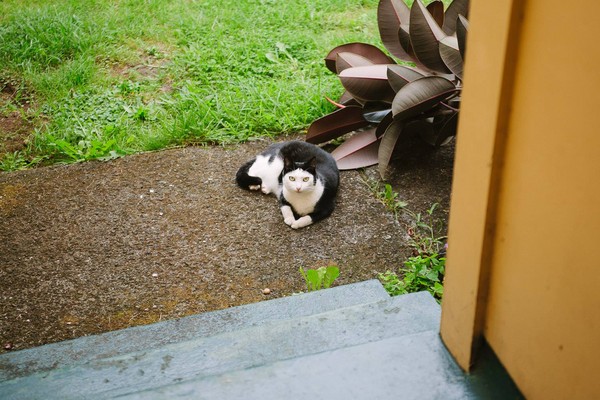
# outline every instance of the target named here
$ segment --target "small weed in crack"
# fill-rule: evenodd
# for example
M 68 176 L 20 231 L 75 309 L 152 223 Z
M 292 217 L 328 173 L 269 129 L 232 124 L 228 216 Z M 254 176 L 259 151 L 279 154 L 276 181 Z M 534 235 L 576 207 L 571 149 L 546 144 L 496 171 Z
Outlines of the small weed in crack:
M 387 292 L 393 296 L 426 290 L 430 292 L 439 303 L 443 295 L 443 281 L 445 270 L 446 237 L 443 233 L 444 225 L 442 221 L 434 216 L 434 212 L 439 205 L 435 203 L 423 213 L 411 211 L 408 207 L 408 203 L 400 199 L 398 193 L 394 191 L 390 184 L 383 184 L 376 180 L 363 179 L 375 197 L 385 205 L 395 216 L 397 220 L 407 220 L 406 227 L 410 245 L 414 250 L 414 256 L 410 257 L 398 271 L 388 271 L 379 274 L 379 278 Z

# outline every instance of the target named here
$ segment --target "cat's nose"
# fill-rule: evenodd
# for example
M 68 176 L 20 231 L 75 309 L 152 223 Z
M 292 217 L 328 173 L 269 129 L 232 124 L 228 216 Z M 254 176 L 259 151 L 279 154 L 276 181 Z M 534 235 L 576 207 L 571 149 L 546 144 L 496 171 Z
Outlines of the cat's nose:
M 296 191 L 299 192 L 301 191 L 301 187 L 296 187 Z

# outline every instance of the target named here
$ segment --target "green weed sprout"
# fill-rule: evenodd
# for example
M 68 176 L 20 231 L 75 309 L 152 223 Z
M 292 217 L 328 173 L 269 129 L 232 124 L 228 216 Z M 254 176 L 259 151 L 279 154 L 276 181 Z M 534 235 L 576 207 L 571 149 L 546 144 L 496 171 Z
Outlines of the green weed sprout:
M 339 275 L 339 268 L 336 266 L 329 266 L 327 267 L 321 267 L 317 269 L 308 269 L 305 271 L 303 267 L 299 267 L 300 274 L 304 277 L 308 291 L 314 291 L 319 290 L 323 288 L 329 288 Z
M 388 271 L 383 274 L 378 275 L 384 287 L 390 295 L 394 296 L 426 290 L 430 292 L 439 303 L 443 296 L 443 279 L 445 272 L 445 258 L 435 254 L 429 256 L 420 255 L 415 257 L 411 257 L 404 263 L 404 267 L 400 269 L 401 277 L 394 272 Z

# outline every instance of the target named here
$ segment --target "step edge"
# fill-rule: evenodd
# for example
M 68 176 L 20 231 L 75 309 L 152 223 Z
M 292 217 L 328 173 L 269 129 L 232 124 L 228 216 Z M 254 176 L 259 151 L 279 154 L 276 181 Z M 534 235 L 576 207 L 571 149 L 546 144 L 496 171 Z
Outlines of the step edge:
M 220 374 L 209 375 L 154 388 L 150 388 L 142 391 L 134 391 L 127 393 L 112 391 L 102 393 L 102 398 L 114 398 L 113 396 L 126 400 L 133 400 L 139 398 L 149 399 L 151 394 L 155 392 L 163 392 L 160 398 L 165 398 L 164 395 L 170 393 L 164 393 L 164 389 L 188 386 L 192 383 L 213 380 L 219 380 L 226 381 L 225 377 L 236 375 L 254 370 L 259 370 L 279 365 L 285 365 L 298 360 L 316 358 L 328 354 L 333 355 L 340 352 L 350 352 L 381 343 L 381 344 L 410 342 L 411 339 L 421 337 L 432 341 L 433 346 L 437 347 L 440 354 L 440 362 L 451 369 L 452 378 L 447 381 L 448 385 L 455 384 L 461 385 L 467 395 L 472 395 L 473 391 L 467 375 L 463 373 L 458 365 L 444 346 L 437 330 L 426 330 L 400 336 L 391 336 L 377 341 L 358 344 L 341 348 L 332 349 L 321 352 L 286 359 L 278 360 L 272 362 L 234 370 L 229 370 Z M 465 398 L 463 397 L 451 397 L 454 398 Z M 289 398 L 298 398 L 293 396 Z M 456 381 L 457 377 L 460 382 Z
M 379 303 L 390 303 L 381 305 L 383 313 L 388 308 L 394 311 L 399 305 L 416 297 L 419 302 L 418 305 L 421 309 L 413 309 L 415 304 L 412 304 L 412 308 L 404 310 L 410 315 L 405 315 L 399 318 L 407 318 L 412 314 L 421 315 L 426 309 L 430 313 L 434 314 L 428 317 L 434 320 L 433 325 L 425 328 L 421 327 L 417 330 L 413 329 L 408 332 L 403 332 L 400 336 L 408 335 L 426 331 L 439 331 L 439 306 L 429 293 L 417 293 L 393 298 L 377 302 Z M 155 364 L 158 359 L 164 359 L 165 355 L 169 356 L 169 352 L 175 352 L 191 344 L 189 343 L 181 344 L 179 349 L 173 347 L 177 346 L 168 346 L 171 348 L 158 350 L 137 354 L 133 353 L 122 357 L 118 357 L 110 360 L 102 360 L 102 363 L 111 362 L 115 365 L 110 365 L 108 371 L 110 377 L 110 369 L 116 365 L 129 367 L 133 368 L 133 364 L 127 364 L 128 360 L 122 360 L 127 357 L 136 361 L 144 359 L 151 364 Z M 53 371 L 49 373 L 38 372 L 33 374 L 12 380 L 13 384 L 18 386 L 20 381 L 25 380 L 24 384 L 31 383 L 31 380 L 36 381 L 42 381 L 49 375 L 62 379 L 73 380 L 68 375 L 70 374 L 74 376 L 74 369 L 82 369 L 84 377 L 85 371 L 89 371 L 103 369 L 92 362 L 87 367 L 84 365 L 75 365 Z M 380 339 L 382 337 L 366 339 L 360 336 L 351 337 L 351 340 L 359 340 L 358 344 L 372 342 Z M 323 314 L 335 314 L 336 310 L 325 313 L 304 317 L 301 319 L 310 319 L 319 320 Z M 344 344 L 330 347 L 326 350 L 333 350 L 337 348 L 343 348 L 355 345 L 351 343 L 342 343 Z M 347 309 L 358 308 L 370 308 L 374 303 L 349 307 Z M 118 386 L 106 390 L 113 392 L 123 388 L 123 386 Z M 226 368 L 223 372 L 227 370 L 228 366 L 225 364 L 223 365 L 212 366 L 212 368 Z M 248 361 L 243 359 L 233 361 L 241 363 Z M 268 362 L 274 362 L 285 358 L 272 359 Z M 205 340 L 218 340 L 215 338 L 202 338 Z M 314 352 L 304 352 L 303 355 L 308 355 L 314 353 Z M 65 374 L 67 378 L 61 378 L 61 373 Z M 200 351 L 201 347 L 197 346 L 194 348 Z M 256 327 L 257 331 L 265 327 Z M 392 331 L 389 336 L 395 336 Z M 397 325 L 394 321 L 390 324 Z M 406 327 L 406 324 L 398 326 Z M 374 335 L 380 335 L 380 333 L 374 333 Z M 214 375 L 214 372 L 206 375 Z M 8 380 L 8 386 L 12 386 Z M 359 312 L 362 310 L 353 310 Z M 284 325 L 285 321 L 280 323 Z M 180 373 L 176 370 L 174 373 Z M 299 357 L 298 353 L 295 357 Z M 250 361 L 255 363 L 255 360 Z
M 93 360 L 114 357 L 122 353 L 114 348 L 125 348 L 124 354 L 148 349 L 139 347 L 140 340 L 130 344 L 130 336 L 143 337 L 146 342 L 157 336 L 153 349 L 200 337 L 208 337 L 253 326 L 258 320 L 243 321 L 237 328 L 225 329 L 225 320 L 230 319 L 232 315 L 241 315 L 245 312 L 256 314 L 265 311 L 266 323 L 288 320 L 296 317 L 303 304 L 325 298 L 325 302 L 334 303 L 326 310 L 330 311 L 347 307 L 341 302 L 345 299 L 354 300 L 349 302 L 351 306 L 383 300 L 390 297 L 378 280 L 373 279 L 345 285 L 336 286 L 329 289 L 272 299 L 204 313 L 196 314 L 175 319 L 96 334 L 3 354 L 0 355 L 0 382 L 10 379 L 10 374 L 4 374 L 7 369 L 26 369 L 30 371 L 52 369 L 62 365 L 74 365 L 88 362 Z M 220 329 L 215 329 L 209 335 L 206 327 L 204 331 L 197 331 L 201 324 L 223 324 Z M 282 307 L 284 312 L 277 318 L 270 319 L 266 313 Z M 305 316 L 321 313 L 314 308 L 300 315 Z M 345 298 L 342 293 L 352 291 L 353 296 Z M 99 350 L 103 344 L 113 350 Z

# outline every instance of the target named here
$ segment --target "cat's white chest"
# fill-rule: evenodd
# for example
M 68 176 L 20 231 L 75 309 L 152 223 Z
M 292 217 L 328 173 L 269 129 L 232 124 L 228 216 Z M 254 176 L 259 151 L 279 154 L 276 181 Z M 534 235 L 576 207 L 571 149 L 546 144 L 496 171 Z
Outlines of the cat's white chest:
M 301 192 L 297 192 L 284 187 L 283 190 L 283 194 L 286 200 L 292 207 L 296 213 L 302 216 L 307 215 L 313 212 L 317 203 L 320 199 L 324 191 L 324 187 L 320 180 L 318 180 L 313 190 Z

